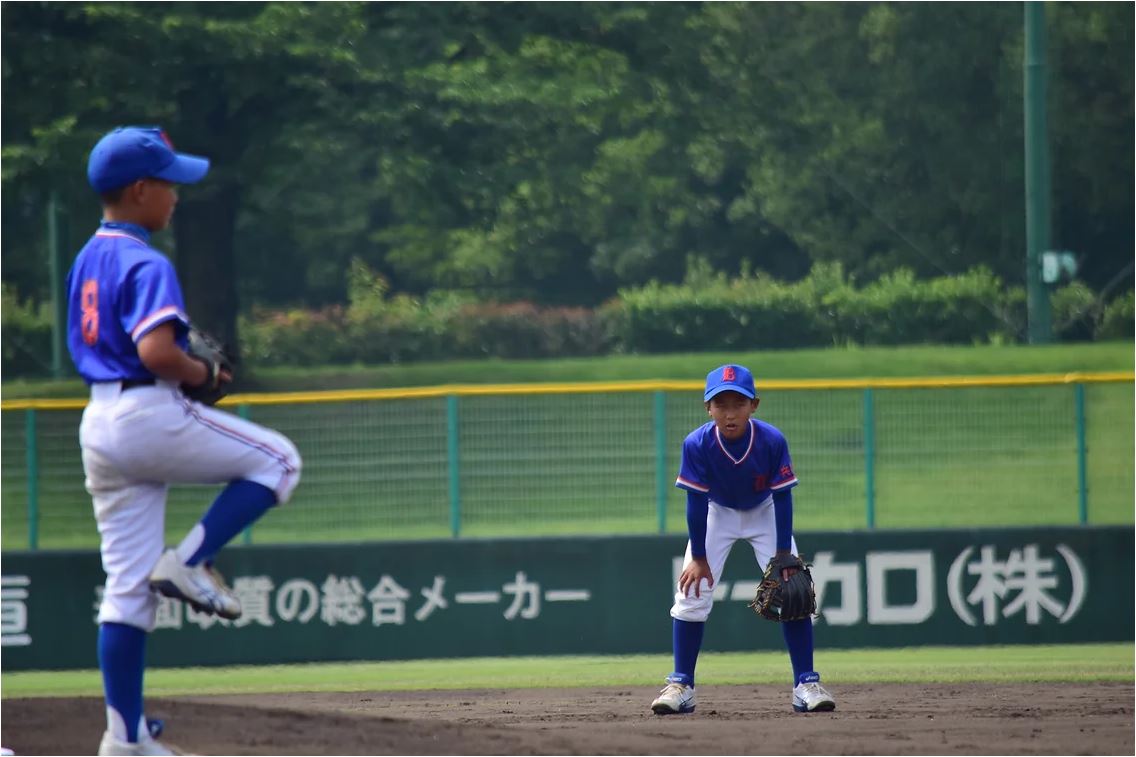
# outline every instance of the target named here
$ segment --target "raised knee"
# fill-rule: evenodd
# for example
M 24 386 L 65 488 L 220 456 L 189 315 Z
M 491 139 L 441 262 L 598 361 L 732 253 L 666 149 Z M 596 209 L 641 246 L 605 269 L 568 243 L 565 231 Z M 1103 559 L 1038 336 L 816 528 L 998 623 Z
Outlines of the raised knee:
M 284 473 L 276 490 L 278 501 L 281 504 L 289 500 L 300 480 L 302 468 L 302 458 L 296 446 L 286 437 L 280 436 L 283 456 Z

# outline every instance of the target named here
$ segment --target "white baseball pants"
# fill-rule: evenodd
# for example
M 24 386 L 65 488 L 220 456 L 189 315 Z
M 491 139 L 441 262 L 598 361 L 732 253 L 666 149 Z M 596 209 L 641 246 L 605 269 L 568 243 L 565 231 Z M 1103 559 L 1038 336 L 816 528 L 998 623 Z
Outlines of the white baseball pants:
M 97 621 L 122 623 L 152 631 L 158 600 L 149 589 L 148 578 L 164 548 L 164 526 L 166 499 L 169 483 L 225 484 L 238 479 L 254 481 L 274 490 L 279 504 L 286 502 L 300 479 L 301 461 L 297 448 L 284 435 L 222 411 L 188 400 L 173 383 L 160 381 L 153 386 L 135 387 L 123 392 L 118 381 L 92 384 L 91 399 L 82 416 L 80 436 L 86 488 L 92 497 L 107 581 Z
M 767 501 L 748 511 L 732 509 L 710 501 L 708 511 L 706 541 L 706 557 L 716 586 L 721 580 L 724 567 L 731 549 L 736 541 L 743 540 L 749 542 L 754 551 L 760 573 L 764 571 L 776 550 L 776 526 L 773 501 L 771 496 Z M 701 597 L 696 596 L 692 586 L 686 596 L 678 587 L 670 613 L 673 618 L 693 622 L 703 622 L 707 620 L 713 606 L 713 590 L 703 582 L 701 587 Z M 692 561 L 690 544 L 688 540 L 683 568 Z M 797 554 L 796 541 L 791 539 L 792 553 Z

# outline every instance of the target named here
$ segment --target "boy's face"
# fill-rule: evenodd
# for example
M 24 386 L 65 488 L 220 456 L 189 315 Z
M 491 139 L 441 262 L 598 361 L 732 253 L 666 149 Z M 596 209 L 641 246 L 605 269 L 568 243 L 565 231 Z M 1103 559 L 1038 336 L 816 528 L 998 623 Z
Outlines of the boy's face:
M 152 231 L 160 231 L 169 225 L 178 200 L 176 184 L 156 178 L 143 178 L 127 186 L 118 205 L 119 211 L 126 211 L 122 220 L 130 220 Z
M 735 391 L 725 391 L 716 395 L 706 404 L 709 415 L 713 420 L 720 434 L 728 440 L 735 440 L 744 436 L 749 419 L 756 410 L 759 403 L 759 399 L 751 399 Z
M 142 179 L 143 188 L 142 203 L 143 209 L 149 222 L 145 224 L 150 230 L 157 231 L 166 228 L 169 224 L 178 200 L 178 195 L 176 185 L 170 182 L 154 178 Z

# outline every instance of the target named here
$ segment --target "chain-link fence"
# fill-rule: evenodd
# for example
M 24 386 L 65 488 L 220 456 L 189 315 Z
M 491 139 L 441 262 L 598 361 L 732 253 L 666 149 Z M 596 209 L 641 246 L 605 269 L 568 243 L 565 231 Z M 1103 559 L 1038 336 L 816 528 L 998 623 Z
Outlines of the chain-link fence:
M 472 387 L 236 397 L 226 408 L 289 435 L 305 457 L 303 479 L 291 503 L 271 512 L 238 541 L 262 543 L 607 533 L 685 532 L 685 495 L 673 486 L 684 435 L 708 420 L 696 382 L 505 387 Z M 762 388 L 757 416 L 779 427 L 786 435 L 801 484 L 794 494 L 797 530 L 1133 522 L 1133 386 L 1131 373 L 1064 377 L 771 383 Z M 95 547 L 98 542 L 90 501 L 84 490 L 77 432 L 83 401 L 5 402 L 0 421 L 3 548 Z M 203 514 L 217 487 L 173 486 L 167 509 L 167 539 L 175 542 Z

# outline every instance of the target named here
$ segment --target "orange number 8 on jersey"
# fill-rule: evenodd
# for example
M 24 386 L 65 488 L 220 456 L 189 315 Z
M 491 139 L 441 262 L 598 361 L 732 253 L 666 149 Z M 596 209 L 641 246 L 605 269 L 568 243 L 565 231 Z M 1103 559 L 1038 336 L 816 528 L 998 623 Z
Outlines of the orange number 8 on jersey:
M 96 279 L 90 279 L 83 282 L 81 293 L 81 329 L 84 342 L 89 345 L 95 344 L 98 338 L 99 321 L 98 304 L 98 283 Z

